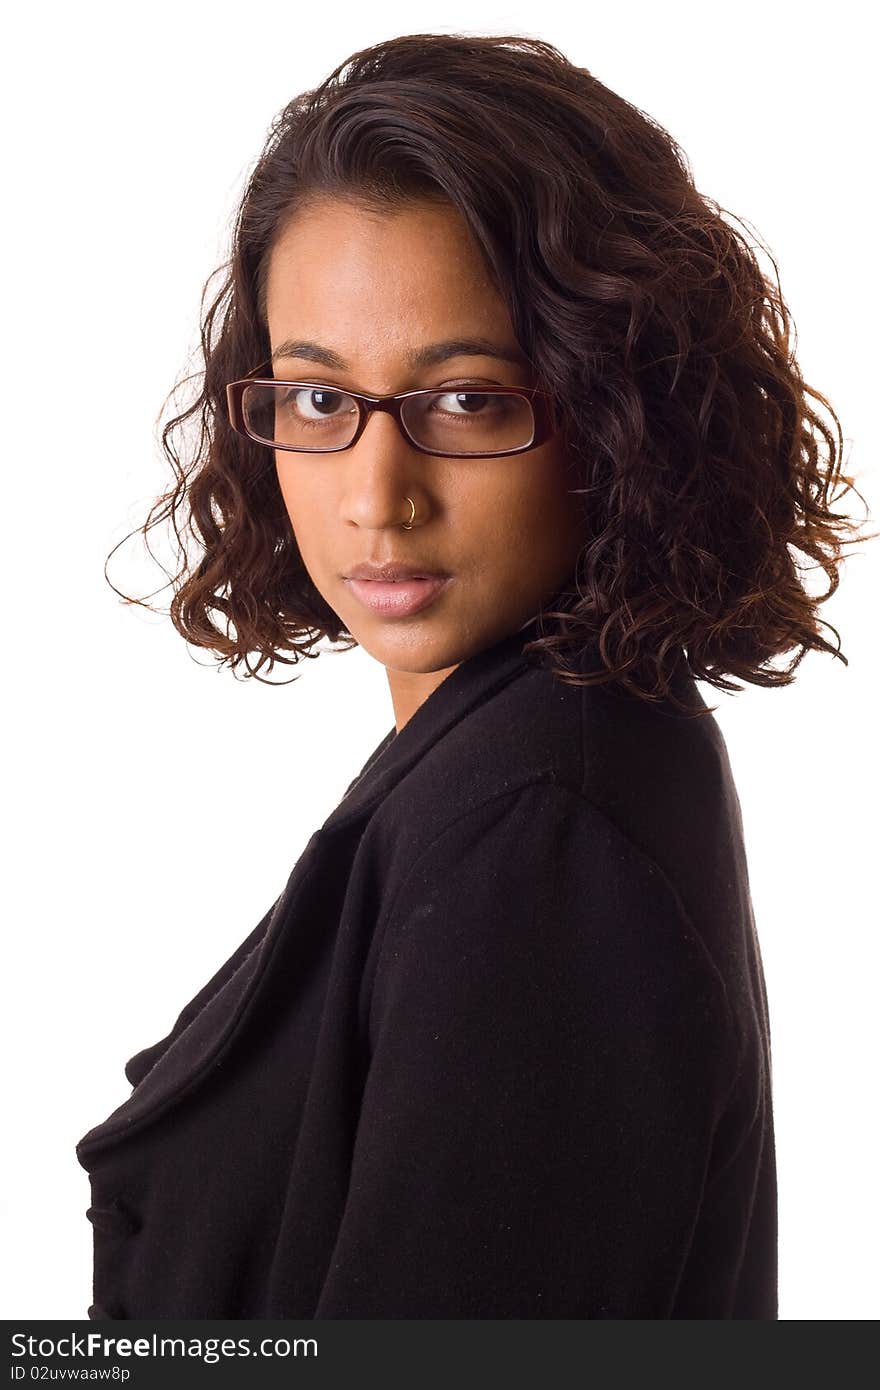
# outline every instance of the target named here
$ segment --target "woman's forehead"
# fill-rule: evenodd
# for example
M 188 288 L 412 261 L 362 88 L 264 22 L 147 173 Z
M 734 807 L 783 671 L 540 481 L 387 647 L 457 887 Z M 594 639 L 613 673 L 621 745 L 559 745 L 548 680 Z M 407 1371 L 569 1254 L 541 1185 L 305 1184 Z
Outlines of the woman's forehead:
M 438 300 L 454 305 L 478 302 L 483 313 L 505 308 L 462 215 L 453 207 L 410 203 L 394 211 L 379 213 L 330 199 L 307 207 L 288 219 L 277 235 L 269 256 L 267 288 L 270 299 L 295 294 L 301 298 L 311 293 L 323 299 L 339 294 L 358 295 L 369 301 L 378 294 L 392 304 Z
M 266 311 L 273 359 L 298 358 L 342 372 L 387 358 L 418 371 L 457 356 L 497 360 L 524 367 L 528 362 L 517 341 L 505 302 L 479 266 L 466 265 L 460 247 L 454 256 L 442 254 L 442 247 L 427 247 L 417 235 L 383 239 L 366 230 L 360 243 L 357 227 L 344 227 L 337 238 L 328 219 L 324 225 L 288 229 L 272 260 L 267 283 Z

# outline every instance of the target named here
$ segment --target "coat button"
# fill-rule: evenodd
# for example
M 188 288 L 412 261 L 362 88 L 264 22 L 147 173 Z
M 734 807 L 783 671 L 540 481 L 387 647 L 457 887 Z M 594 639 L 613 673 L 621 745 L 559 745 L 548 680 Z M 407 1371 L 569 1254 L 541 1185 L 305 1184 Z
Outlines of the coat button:
M 96 1229 L 106 1234 L 128 1236 L 137 1233 L 141 1227 L 140 1219 L 118 1198 L 113 1197 L 106 1206 L 91 1205 L 85 1213 Z
M 102 1305 L 95 1303 L 88 1308 L 88 1318 L 91 1320 L 114 1320 L 125 1319 L 125 1315 L 124 1311 L 120 1305 L 112 1305 L 109 1311 L 102 1307 Z

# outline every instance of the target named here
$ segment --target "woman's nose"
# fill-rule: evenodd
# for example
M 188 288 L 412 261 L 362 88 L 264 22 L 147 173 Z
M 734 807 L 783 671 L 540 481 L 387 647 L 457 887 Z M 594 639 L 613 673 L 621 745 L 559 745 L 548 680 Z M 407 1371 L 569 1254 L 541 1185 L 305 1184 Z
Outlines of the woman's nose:
M 423 469 L 420 464 L 424 458 L 403 434 L 394 418 L 384 412 L 371 412 L 359 441 L 347 451 L 345 486 L 343 504 L 345 518 L 361 526 L 371 528 L 400 525 L 410 517 L 411 509 L 406 497 L 414 497 L 417 513 L 421 516 L 425 510 L 415 498 L 414 489 L 420 489 Z

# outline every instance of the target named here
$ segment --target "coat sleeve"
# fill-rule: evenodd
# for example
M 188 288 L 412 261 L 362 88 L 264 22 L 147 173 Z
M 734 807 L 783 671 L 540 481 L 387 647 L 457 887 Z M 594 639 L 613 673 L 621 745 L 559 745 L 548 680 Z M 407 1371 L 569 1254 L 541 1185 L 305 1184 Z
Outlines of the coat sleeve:
M 731 1022 L 722 980 L 661 870 L 577 792 L 548 782 L 514 789 L 461 816 L 414 862 L 390 907 L 378 958 L 370 1011 L 371 1046 L 344 1213 L 316 1313 L 316 1318 L 668 1318 L 701 1204 L 714 1131 L 734 1074 Z

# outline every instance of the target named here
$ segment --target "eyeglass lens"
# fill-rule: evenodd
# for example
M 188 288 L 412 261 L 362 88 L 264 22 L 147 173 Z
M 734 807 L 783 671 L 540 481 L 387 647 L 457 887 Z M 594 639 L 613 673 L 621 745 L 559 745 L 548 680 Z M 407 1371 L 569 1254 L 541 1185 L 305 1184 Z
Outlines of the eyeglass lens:
M 529 445 L 534 435 L 534 419 L 531 404 L 526 397 L 474 391 L 445 390 L 410 397 L 403 402 L 403 420 L 411 438 L 419 444 L 447 455 L 500 452 Z M 247 428 L 263 442 L 302 451 L 336 450 L 350 443 L 358 424 L 358 405 L 352 396 L 334 389 L 253 383 L 243 391 L 242 408 Z

